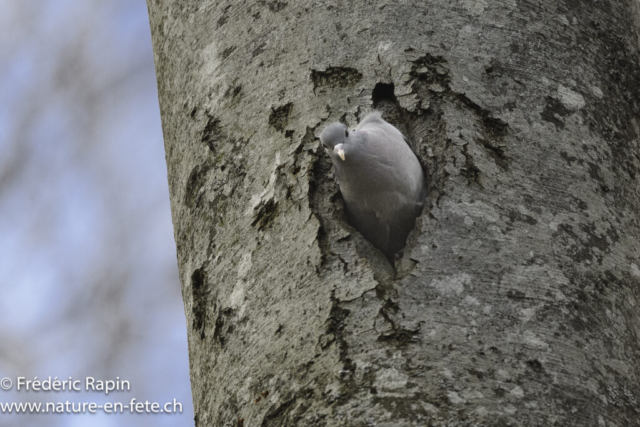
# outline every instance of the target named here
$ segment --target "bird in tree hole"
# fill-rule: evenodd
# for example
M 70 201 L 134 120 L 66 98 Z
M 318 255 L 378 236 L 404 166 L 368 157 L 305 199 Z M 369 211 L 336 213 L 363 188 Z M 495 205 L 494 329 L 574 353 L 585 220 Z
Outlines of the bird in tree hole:
M 405 246 L 408 234 L 414 228 L 416 217 L 420 215 L 427 195 L 427 190 L 421 165 L 400 131 L 382 118 L 380 112 L 374 111 L 366 116 L 358 125 L 354 131 L 350 131 L 343 123 L 334 123 L 325 128 L 320 135 L 320 140 L 332 161 L 342 196 L 346 206 L 347 221 L 352 226 L 384 254 L 392 263 Z

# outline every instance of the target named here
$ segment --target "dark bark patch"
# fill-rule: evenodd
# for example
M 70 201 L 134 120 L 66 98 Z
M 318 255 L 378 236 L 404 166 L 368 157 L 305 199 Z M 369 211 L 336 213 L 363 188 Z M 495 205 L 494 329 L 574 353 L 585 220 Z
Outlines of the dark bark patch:
M 421 396 L 407 397 L 390 397 L 386 396 L 382 397 L 376 395 L 373 400 L 374 407 L 380 407 L 390 414 L 390 418 L 395 421 L 390 425 L 398 425 L 398 426 L 413 425 L 430 426 L 437 425 L 430 422 L 425 424 L 425 420 L 432 420 L 432 415 L 425 410 L 420 404 L 425 401 Z M 436 407 L 439 406 L 439 402 L 432 402 Z M 443 425 L 456 425 L 452 423 Z M 376 423 L 370 423 L 371 427 Z M 363 423 L 362 426 L 368 425 Z
M 288 6 L 288 2 L 278 1 L 272 1 L 268 3 L 268 7 L 270 11 L 276 13 L 281 11 Z
M 570 196 L 570 205 L 571 209 L 576 210 L 574 211 L 588 212 L 589 208 L 589 205 L 583 200 L 579 198 L 574 196 Z
M 483 133 L 488 137 L 494 139 L 502 139 L 508 132 L 509 127 L 508 124 L 499 118 L 494 117 L 490 111 L 484 108 L 473 101 L 464 94 L 455 94 L 456 98 L 465 106 L 475 113 L 479 118 L 481 122 Z
M 311 70 L 311 80 L 314 86 L 314 91 L 318 88 L 326 87 L 337 88 L 353 87 L 361 80 L 363 76 L 357 69 L 346 67 L 328 67 L 325 71 L 315 70 Z
M 206 125 L 202 132 L 201 138 L 201 142 L 205 143 L 212 152 L 216 151 L 218 143 L 219 143 L 222 137 L 222 128 L 219 119 L 211 114 L 207 113 L 208 120 Z
M 316 128 L 307 128 L 305 135 L 303 136 L 301 144 L 296 151 L 296 166 L 300 161 L 299 159 L 306 155 L 310 155 L 313 163 L 310 169 L 309 192 L 310 196 L 309 207 L 318 220 L 320 224 L 316 238 L 321 254 L 321 266 L 326 264 L 331 255 L 329 236 L 339 221 L 334 215 L 335 211 L 332 209 L 334 199 L 339 197 L 339 192 L 337 184 L 331 175 L 332 165 L 328 156 L 316 155 L 311 147 L 315 145 L 317 147 L 314 134 Z M 344 212 L 342 211 L 342 221 L 346 223 L 346 219 L 344 219 Z M 305 154 L 304 147 L 308 147 Z M 333 217 L 336 221 L 329 220 Z
M 293 107 L 293 103 L 287 103 L 287 104 L 274 108 L 272 107 L 269 118 L 269 125 L 273 127 L 280 132 L 284 131 L 288 123 Z
M 485 148 L 494 161 L 499 167 L 505 171 L 509 169 L 509 158 L 506 156 L 504 148 L 501 146 L 495 145 L 487 139 L 483 138 L 478 138 L 474 140 Z
M 605 235 L 601 235 L 597 233 L 594 224 L 581 224 L 580 227 L 581 231 L 586 234 L 587 238 L 586 239 L 589 245 L 589 246 L 598 248 L 602 252 L 610 252 L 610 246 Z
M 498 167 L 505 171 L 509 170 L 509 164 L 511 160 L 507 154 L 505 148 L 502 143 L 509 130 L 509 125 L 499 118 L 493 117 L 492 113 L 474 102 L 464 94 L 452 93 L 453 98 L 473 112 L 478 119 L 481 137 L 475 139 L 479 146 L 484 148 L 486 153 L 491 157 Z M 478 182 L 479 171 L 470 161 L 470 156 L 465 148 L 464 156 L 467 160 L 465 163 L 466 175 L 463 173 L 471 182 Z
M 350 397 L 356 390 L 356 386 L 353 377 L 356 367 L 354 361 L 348 357 L 348 347 L 347 340 L 344 336 L 344 331 L 346 324 L 346 320 L 351 311 L 341 306 L 341 301 L 335 297 L 335 291 L 331 291 L 331 298 L 332 304 L 326 324 L 324 337 L 327 344 L 333 340 L 337 344 L 339 351 L 339 359 L 342 363 L 341 382 L 341 391 L 339 400 L 343 402 L 348 402 Z
M 226 342 L 228 335 L 234 331 L 235 327 L 233 320 L 236 311 L 232 308 L 228 307 L 221 310 L 216 317 L 215 326 L 213 337 L 217 340 L 220 346 L 224 346 Z
M 391 294 L 396 294 L 393 289 L 378 285 L 376 288 L 376 297 L 384 302 L 377 313 L 391 326 L 391 330 L 379 335 L 376 341 L 387 343 L 399 348 L 404 347 L 412 343 L 415 343 L 420 333 L 420 327 L 413 329 L 403 328 L 397 324 L 396 319 L 400 310 L 400 306 L 392 299 Z
M 218 19 L 216 25 L 216 29 L 218 29 L 224 25 L 225 25 L 228 20 L 228 15 L 227 13 L 231 6 L 229 5 L 225 7 L 224 8 L 222 14 Z
M 468 151 L 468 144 L 464 144 L 462 152 L 465 158 L 465 162 L 461 170 L 461 175 L 467 178 L 469 185 L 475 184 L 481 187 L 480 178 L 480 170 L 475 164 L 473 158 Z
M 536 219 L 528 215 L 520 213 L 519 211 L 514 210 L 510 210 L 508 213 L 509 223 L 513 223 L 517 221 L 526 223 L 530 225 L 535 225 L 539 222 Z
M 213 165 L 209 160 L 204 163 L 193 168 L 187 181 L 185 192 L 184 203 L 188 209 L 194 209 L 201 205 L 204 194 L 204 186 L 206 182 L 208 173 L 212 169 Z
M 236 46 L 231 46 L 223 50 L 221 56 L 223 60 L 227 59 L 231 54 L 232 53 L 236 50 Z
M 510 289 L 512 290 L 507 291 L 506 295 L 509 299 L 518 300 L 523 300 L 526 298 L 526 294 L 519 290 Z
M 208 203 L 208 209 L 206 210 L 211 216 L 208 222 L 210 223 L 209 230 L 209 244 L 207 248 L 207 257 L 211 257 L 214 253 L 217 246 L 216 239 L 217 232 L 222 223 L 219 214 L 225 211 L 228 197 L 220 192 L 215 192 L 214 199 Z M 228 195 L 232 197 L 232 194 Z
M 558 241 L 566 247 L 567 247 L 567 253 L 570 258 L 577 262 L 582 262 L 586 260 L 591 261 L 593 260 L 593 255 L 590 249 L 581 244 L 579 237 L 574 231 L 572 226 L 568 224 L 560 224 L 558 227 Z
M 211 257 L 213 255 L 216 248 L 215 238 L 216 238 L 218 226 L 214 222 L 209 228 L 209 239 L 208 237 L 209 244 L 207 248 L 207 257 Z
M 379 335 L 376 341 L 387 343 L 399 348 L 405 347 L 411 343 L 415 343 L 420 331 L 418 330 L 412 330 L 404 328 L 394 326 L 391 331 Z
M 526 363 L 527 367 L 536 373 L 540 374 L 544 372 L 544 369 L 541 362 L 537 359 L 530 359 L 532 360 L 527 360 Z
M 517 107 L 518 109 L 518 104 L 514 101 L 508 101 L 510 102 L 506 102 L 503 106 L 503 108 L 511 112 L 512 111 L 514 111 Z
M 587 163 L 590 177 L 597 183 L 599 184 L 601 192 L 604 193 L 608 193 L 612 190 L 609 186 L 605 184 L 605 182 L 600 173 L 600 167 L 594 163 Z
M 350 312 L 349 310 L 341 307 L 339 301 L 334 297 L 334 293 L 332 290 L 332 305 L 327 322 L 325 333 L 326 336 L 331 337 L 332 340 L 337 342 L 339 346 L 341 355 L 346 355 L 347 351 L 347 344 L 343 337 L 343 333 L 345 325 L 345 319 L 349 316 Z
M 474 368 L 468 368 L 467 370 L 470 374 L 475 376 L 476 377 L 481 380 L 484 378 L 485 374 L 482 372 Z
M 601 324 L 599 318 L 604 315 L 604 310 L 600 310 L 600 307 L 594 308 L 595 304 L 586 304 L 582 301 L 575 301 L 568 304 L 567 308 L 571 314 L 568 321 L 574 331 L 583 331 L 587 333 L 597 331 Z
M 570 110 L 567 109 L 558 99 L 551 97 L 547 97 L 544 109 L 541 114 L 541 118 L 546 121 L 554 124 L 557 129 L 564 129 L 565 125 L 563 119 L 570 114 Z
M 481 109 L 480 115 L 485 132 L 485 134 L 488 134 L 496 138 L 502 138 L 507 134 L 508 130 L 508 124 L 500 119 L 491 116 L 487 110 Z
M 288 412 L 292 411 L 292 406 L 295 402 L 297 397 L 293 395 L 293 397 L 277 403 L 272 406 L 268 411 L 260 425 L 262 427 L 280 426 L 284 425 Z
M 223 96 L 229 100 L 231 104 L 232 105 L 238 102 L 242 97 L 242 87 L 243 86 L 239 85 L 237 86 L 233 86 L 228 88 L 225 92 Z
M 577 233 L 571 225 L 567 224 L 560 224 L 558 228 L 557 236 L 558 242 L 567 247 L 567 252 L 570 258 L 577 262 L 592 261 L 602 262 L 602 254 L 596 254 L 593 249 L 596 248 L 601 252 L 606 253 L 610 252 L 610 246 L 606 236 L 596 233 L 594 224 L 580 224 L 579 227 L 581 234 Z
M 434 56 L 430 54 L 426 54 L 413 61 L 412 62 L 412 70 L 410 75 L 415 79 L 428 84 L 438 83 L 444 88 L 448 88 L 450 81 L 450 74 L 446 60 L 441 56 Z
M 266 43 L 260 43 L 252 52 L 252 58 L 254 58 L 264 52 L 265 46 L 266 48 Z
M 485 64 L 484 67 L 485 72 L 490 79 L 495 80 L 499 80 L 499 78 L 506 74 L 510 74 L 510 68 L 504 64 L 499 60 L 495 58 L 492 58 L 489 63 Z
M 542 214 L 543 210 L 540 206 L 540 203 L 537 198 L 533 196 L 530 194 L 523 194 L 522 197 L 525 207 L 530 211 L 534 212 L 538 214 Z
M 591 119 L 587 123 L 592 131 L 600 135 L 607 141 L 614 142 L 618 140 L 633 140 L 637 134 L 633 122 L 640 114 L 640 62 L 638 58 L 637 44 L 631 43 L 632 37 L 624 36 L 622 31 L 617 32 L 597 25 L 592 28 L 584 26 L 583 31 L 587 32 L 584 39 L 589 41 L 589 49 L 597 49 L 596 57 L 600 60 L 595 63 L 599 77 L 599 85 L 605 96 L 600 98 L 593 96 L 587 107 Z M 624 164 L 622 157 L 629 156 L 629 150 L 625 147 L 620 157 L 614 153 L 617 163 Z M 621 28 L 630 28 L 625 25 L 634 25 L 623 21 L 618 21 Z M 630 15 L 625 19 L 632 19 Z
M 378 336 L 377 341 L 387 343 L 399 348 L 404 347 L 411 343 L 415 343 L 420 332 L 420 328 L 413 330 L 398 326 L 395 319 L 400 309 L 398 304 L 390 298 L 385 298 L 387 291 L 377 286 L 376 291 L 377 297 L 384 300 L 384 301 L 379 311 L 379 313 L 391 327 L 391 330 L 381 334 Z
M 577 157 L 569 155 L 567 152 L 563 151 L 560 152 L 560 157 L 564 159 L 570 167 L 575 162 L 579 162 L 581 165 L 582 161 L 582 160 L 577 158 Z
M 497 387 L 493 389 L 494 393 L 497 397 L 504 397 L 506 393 L 506 391 L 504 388 L 500 387 Z
M 191 278 L 192 304 L 192 329 L 200 333 L 200 338 L 205 339 L 206 321 L 206 315 L 208 303 L 207 292 L 208 294 L 208 283 L 206 271 L 202 267 L 193 271 Z
M 588 162 L 587 165 L 589 169 L 589 174 L 590 176 L 595 182 L 602 183 L 603 181 L 602 177 L 600 173 L 600 167 L 596 164 L 592 162 Z
M 260 202 L 256 209 L 251 226 L 257 226 L 258 230 L 261 231 L 265 229 L 270 225 L 277 214 L 278 203 L 272 199 L 268 199 L 268 200 Z

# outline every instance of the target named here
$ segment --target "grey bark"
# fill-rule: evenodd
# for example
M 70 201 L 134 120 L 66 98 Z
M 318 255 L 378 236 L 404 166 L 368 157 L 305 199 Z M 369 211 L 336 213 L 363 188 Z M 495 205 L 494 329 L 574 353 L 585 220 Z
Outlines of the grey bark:
M 640 425 L 640 83 L 639 46 L 640 13 L 637 0 L 561 1 L 542 0 L 324 1 L 148 1 L 157 72 L 173 218 L 189 337 L 191 379 L 197 426 L 627 426 Z M 324 125 L 340 118 L 351 126 L 375 107 L 406 134 L 427 172 L 430 195 L 395 269 L 345 222 L 341 200 L 329 163 L 316 138 Z

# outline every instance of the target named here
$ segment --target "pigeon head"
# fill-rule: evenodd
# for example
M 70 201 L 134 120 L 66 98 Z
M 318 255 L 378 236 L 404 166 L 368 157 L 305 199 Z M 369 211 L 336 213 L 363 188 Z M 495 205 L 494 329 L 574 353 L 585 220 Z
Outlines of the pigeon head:
M 320 136 L 320 140 L 327 151 L 333 160 L 340 158 L 343 162 L 346 158 L 345 153 L 348 150 L 350 141 L 350 134 L 348 129 L 343 123 L 333 123 L 323 130 Z

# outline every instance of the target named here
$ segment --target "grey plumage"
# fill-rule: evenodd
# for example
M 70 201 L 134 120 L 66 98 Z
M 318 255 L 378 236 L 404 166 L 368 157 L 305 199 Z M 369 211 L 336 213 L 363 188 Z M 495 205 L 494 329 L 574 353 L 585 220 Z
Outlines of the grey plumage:
M 345 202 L 348 222 L 368 240 L 390 259 L 405 246 L 407 236 L 414 226 L 416 217 L 421 213 L 427 191 L 421 166 L 399 130 L 381 118 L 381 112 L 372 112 L 363 119 L 354 131 L 349 131 L 346 126 L 340 123 L 333 123 L 323 130 L 320 139 L 331 158 L 343 198 Z

